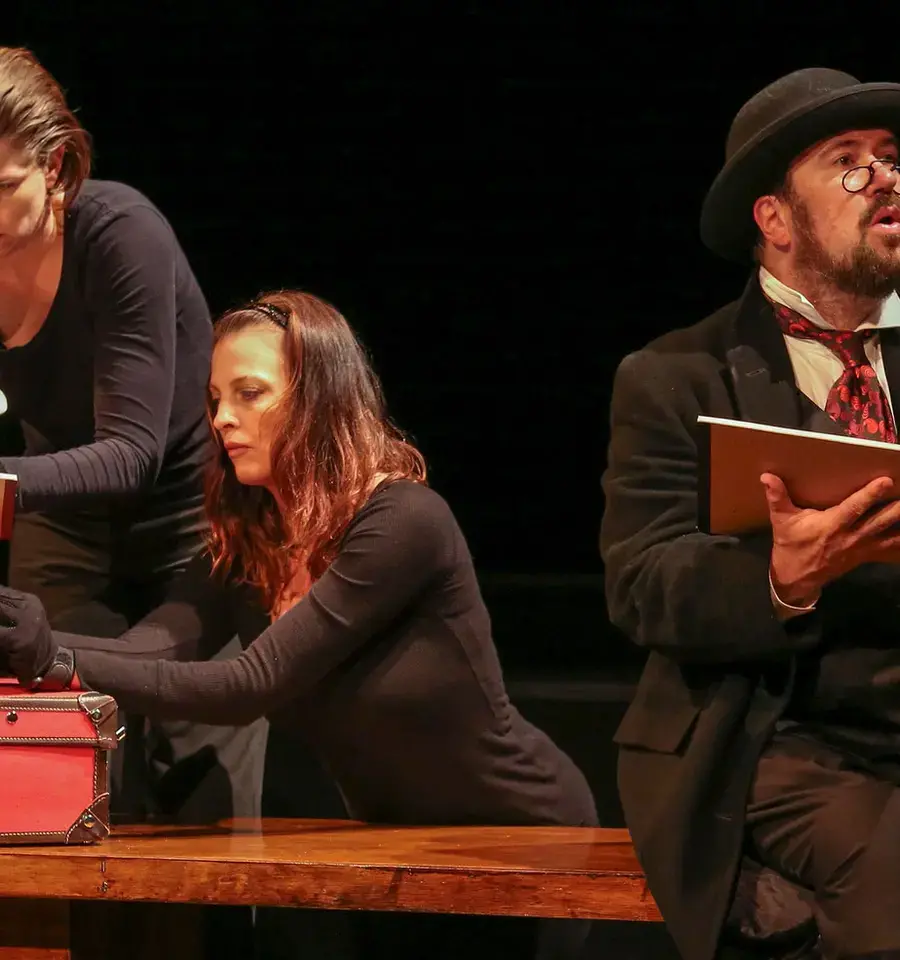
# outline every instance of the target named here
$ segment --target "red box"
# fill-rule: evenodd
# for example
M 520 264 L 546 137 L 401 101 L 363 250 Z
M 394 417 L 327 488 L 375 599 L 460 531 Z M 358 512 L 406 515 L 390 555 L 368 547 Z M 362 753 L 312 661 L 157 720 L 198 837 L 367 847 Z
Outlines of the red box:
M 97 842 L 109 835 L 109 798 L 108 777 L 109 751 L 117 746 L 117 704 L 112 697 L 91 691 L 68 691 L 49 693 L 29 693 L 8 677 L 0 679 L 0 844 L 80 844 Z

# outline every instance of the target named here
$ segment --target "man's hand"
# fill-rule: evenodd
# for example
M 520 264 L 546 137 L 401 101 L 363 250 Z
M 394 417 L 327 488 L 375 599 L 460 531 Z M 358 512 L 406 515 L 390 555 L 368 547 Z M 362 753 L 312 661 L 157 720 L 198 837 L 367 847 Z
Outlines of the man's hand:
M 900 500 L 893 499 L 894 483 L 889 477 L 875 479 L 834 507 L 824 510 L 801 508 L 792 503 L 782 479 L 767 473 L 760 477 L 765 489 L 773 535 L 770 571 L 776 594 L 784 603 L 796 606 L 808 606 L 815 603 L 825 585 L 864 562 L 896 562 L 900 553 Z

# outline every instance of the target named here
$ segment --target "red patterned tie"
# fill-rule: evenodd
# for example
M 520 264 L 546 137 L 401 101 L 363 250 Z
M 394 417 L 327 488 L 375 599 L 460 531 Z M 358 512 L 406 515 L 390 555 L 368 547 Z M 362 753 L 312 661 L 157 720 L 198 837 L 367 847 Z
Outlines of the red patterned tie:
M 772 304 L 783 333 L 801 339 L 815 340 L 826 345 L 844 363 L 844 371 L 830 389 L 825 406 L 825 412 L 852 436 L 894 443 L 898 441 L 891 410 L 876 374 L 865 353 L 864 346 L 867 340 L 876 334 L 878 330 L 848 331 L 821 328 L 796 312 L 780 304 Z

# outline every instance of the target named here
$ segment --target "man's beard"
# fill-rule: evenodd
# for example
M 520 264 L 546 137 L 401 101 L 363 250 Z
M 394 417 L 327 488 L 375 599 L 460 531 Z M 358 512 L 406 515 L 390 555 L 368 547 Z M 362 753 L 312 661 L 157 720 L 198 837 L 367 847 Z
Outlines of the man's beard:
M 870 246 L 865 237 L 865 228 L 871 224 L 878 211 L 885 206 L 900 205 L 900 197 L 880 197 L 866 213 L 860 224 L 861 236 L 859 243 L 841 257 L 834 256 L 825 249 L 817 238 L 808 207 L 794 194 L 789 199 L 793 222 L 797 228 L 796 261 L 798 268 L 812 273 L 844 293 L 875 299 L 884 299 L 900 287 L 900 258 L 897 254 L 900 238 L 886 238 L 886 252 L 882 253 Z

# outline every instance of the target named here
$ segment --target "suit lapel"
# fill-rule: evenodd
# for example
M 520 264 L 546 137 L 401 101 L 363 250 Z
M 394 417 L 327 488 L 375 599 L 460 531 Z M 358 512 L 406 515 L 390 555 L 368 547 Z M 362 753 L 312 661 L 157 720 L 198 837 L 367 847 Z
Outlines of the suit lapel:
M 801 425 L 802 429 L 812 432 L 833 434 L 843 436 L 847 435 L 846 431 L 822 409 L 801 393 L 800 397 Z
M 900 328 L 892 327 L 882 331 L 879 336 L 882 352 L 882 356 L 895 422 L 900 418 Z
M 805 418 L 800 394 L 797 389 L 792 367 L 783 336 L 772 314 L 772 308 L 761 292 L 755 272 L 740 303 L 731 334 L 731 342 L 726 349 L 726 360 L 732 383 L 739 419 L 748 421 L 792 428 L 803 428 Z M 898 378 L 898 396 L 900 396 L 900 378 Z

